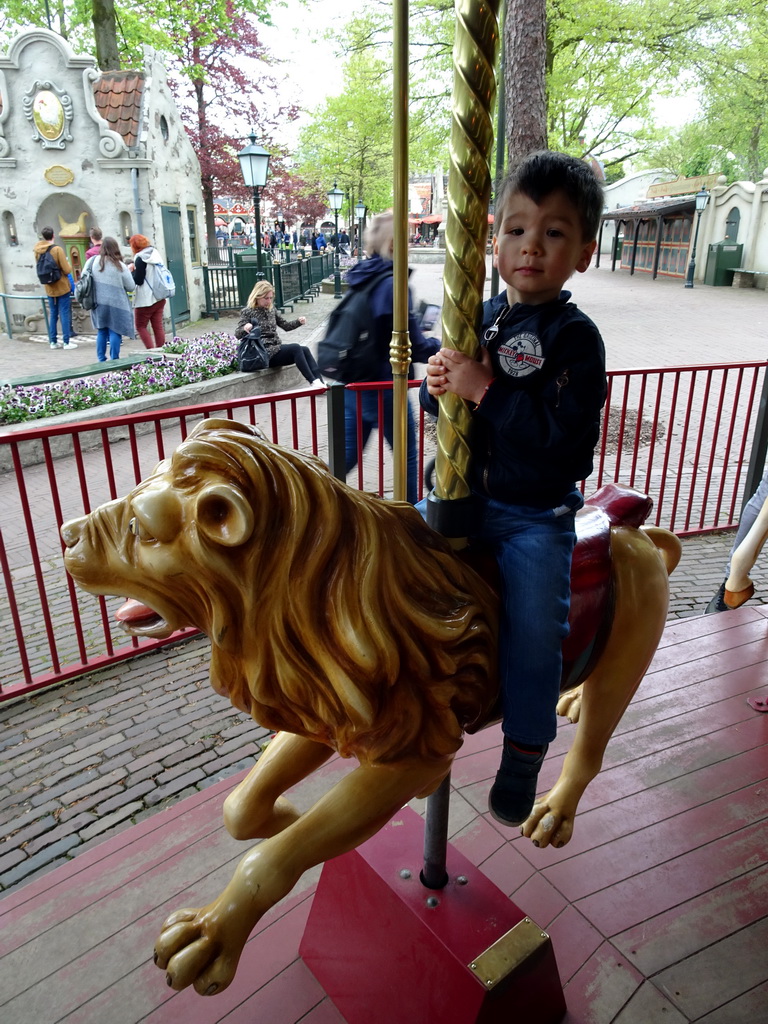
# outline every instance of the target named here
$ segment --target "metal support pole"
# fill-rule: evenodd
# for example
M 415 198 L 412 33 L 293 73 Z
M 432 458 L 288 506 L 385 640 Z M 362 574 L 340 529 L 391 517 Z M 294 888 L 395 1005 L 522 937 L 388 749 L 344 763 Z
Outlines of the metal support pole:
M 340 270 L 339 257 L 338 213 L 338 211 L 334 209 L 335 233 L 334 272 L 334 299 L 342 299 Z
M 691 258 L 689 263 L 685 285 L 686 288 L 694 288 L 694 278 L 696 251 L 702 210 L 697 212 L 697 218 L 694 236 L 693 247 L 691 253 Z
M 422 884 L 429 889 L 443 889 L 449 880 L 446 868 L 447 854 L 448 819 L 450 792 L 450 775 L 448 775 L 433 794 L 428 798 L 425 825 L 424 850 L 424 862 L 420 877 Z
M 253 191 L 254 199 L 255 224 L 257 245 L 257 280 L 263 279 L 265 275 L 262 270 L 262 239 L 260 209 L 260 199 L 259 188 L 255 187 Z
M 345 407 L 345 385 L 335 381 L 329 381 L 327 391 L 327 409 L 329 446 L 328 463 L 330 471 L 335 478 L 345 481 L 346 477 Z
M 390 344 L 390 361 L 393 377 L 393 443 L 394 477 L 393 496 L 395 500 L 405 500 L 407 496 L 407 437 L 408 375 L 411 359 L 411 351 L 408 327 L 408 112 L 409 102 L 408 67 L 408 0 L 395 0 L 393 7 L 393 71 L 396 84 L 393 121 L 394 165 L 393 241 L 394 245 L 393 306 L 393 331 Z

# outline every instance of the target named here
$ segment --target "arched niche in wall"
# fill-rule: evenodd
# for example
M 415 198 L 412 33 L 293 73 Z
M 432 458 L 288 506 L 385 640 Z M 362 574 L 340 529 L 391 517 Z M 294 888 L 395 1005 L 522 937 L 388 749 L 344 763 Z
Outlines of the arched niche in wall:
M 77 195 L 67 192 L 58 191 L 47 196 L 40 205 L 35 220 L 35 228 L 38 234 L 46 226 L 53 228 L 56 242 L 63 245 L 62 238 L 81 238 L 88 242 L 89 229 L 98 223 L 88 203 Z
M 11 211 L 4 211 L 2 214 L 2 243 L 9 246 L 15 246 L 19 245 L 14 216 Z
M 132 222 L 130 213 L 121 210 L 119 217 L 120 233 L 120 237 L 119 241 L 124 245 L 128 245 L 128 241 L 132 234 L 134 234 L 132 227 Z
M 740 212 L 738 207 L 734 206 L 729 212 L 726 219 L 726 229 L 724 241 L 735 243 L 738 238 L 738 234 L 740 223 Z

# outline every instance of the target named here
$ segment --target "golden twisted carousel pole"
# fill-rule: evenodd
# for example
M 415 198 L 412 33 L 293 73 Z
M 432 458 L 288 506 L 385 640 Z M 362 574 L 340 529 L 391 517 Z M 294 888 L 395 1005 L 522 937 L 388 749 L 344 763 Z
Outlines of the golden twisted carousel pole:
M 408 0 L 395 0 L 393 8 L 393 144 L 393 227 L 394 231 L 393 276 L 393 332 L 390 345 L 390 360 L 393 376 L 393 428 L 394 500 L 407 500 L 407 426 L 408 374 L 411 358 L 411 349 L 408 328 L 408 107 L 409 92 L 408 71 Z
M 493 143 L 492 107 L 496 92 L 495 65 L 499 36 L 498 13 L 501 0 L 457 0 L 454 52 L 454 70 L 442 328 L 443 344 L 473 357 L 478 353 L 477 327 L 485 278 L 488 203 L 491 189 L 490 161 Z M 463 547 L 470 527 L 469 446 L 471 414 L 465 401 L 448 393 L 440 397 L 437 430 L 436 488 L 427 501 L 427 521 L 457 547 Z M 440 889 L 447 883 L 446 860 L 450 775 L 428 800 L 425 828 L 424 863 L 420 879 L 427 888 Z
M 501 0 L 457 0 L 451 135 L 442 324 L 443 344 L 473 357 L 478 352 L 477 325 L 485 277 L 488 204 L 491 190 L 490 160 L 493 142 L 492 110 L 496 92 L 495 66 L 499 35 L 498 13 Z M 437 432 L 436 487 L 428 502 L 428 522 L 460 547 L 466 534 L 470 490 L 468 480 L 471 415 L 465 401 L 451 394 L 441 396 Z

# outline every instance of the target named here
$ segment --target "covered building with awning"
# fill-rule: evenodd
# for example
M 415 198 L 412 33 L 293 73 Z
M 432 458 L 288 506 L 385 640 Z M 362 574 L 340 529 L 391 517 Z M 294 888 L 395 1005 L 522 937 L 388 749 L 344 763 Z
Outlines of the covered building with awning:
M 612 272 L 619 263 L 620 269 L 650 273 L 655 280 L 658 275 L 681 278 L 686 277 L 691 255 L 691 240 L 696 246 L 695 229 L 697 218 L 696 195 L 705 196 L 705 207 L 720 179 L 716 173 L 656 182 L 648 186 L 645 198 L 638 198 L 631 206 L 620 206 L 602 213 L 595 266 L 600 266 L 604 232 L 607 236 L 606 250 L 610 253 Z M 611 189 L 610 185 L 606 190 L 606 199 Z
M 620 269 L 628 269 L 632 275 L 636 271 L 651 273 L 654 279 L 659 275 L 683 278 L 687 270 L 695 211 L 695 196 L 689 195 L 639 203 L 634 206 L 607 211 L 602 215 L 595 266 L 600 266 L 600 253 L 603 230 L 606 222 L 615 222 L 615 241 L 611 257 L 611 270 L 615 270 L 617 262 Z

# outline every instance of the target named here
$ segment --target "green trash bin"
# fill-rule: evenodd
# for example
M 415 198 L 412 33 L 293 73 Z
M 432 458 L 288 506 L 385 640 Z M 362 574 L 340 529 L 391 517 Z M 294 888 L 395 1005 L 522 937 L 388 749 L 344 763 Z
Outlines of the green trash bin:
M 720 242 L 708 245 L 708 252 L 704 283 L 715 286 L 732 286 L 734 271 L 742 266 L 742 259 L 743 245 L 727 242 Z
M 246 306 L 248 297 L 258 279 L 258 254 L 256 248 L 248 245 L 234 250 L 234 258 L 237 286 L 238 300 L 241 307 Z M 262 264 L 265 258 L 262 253 Z

